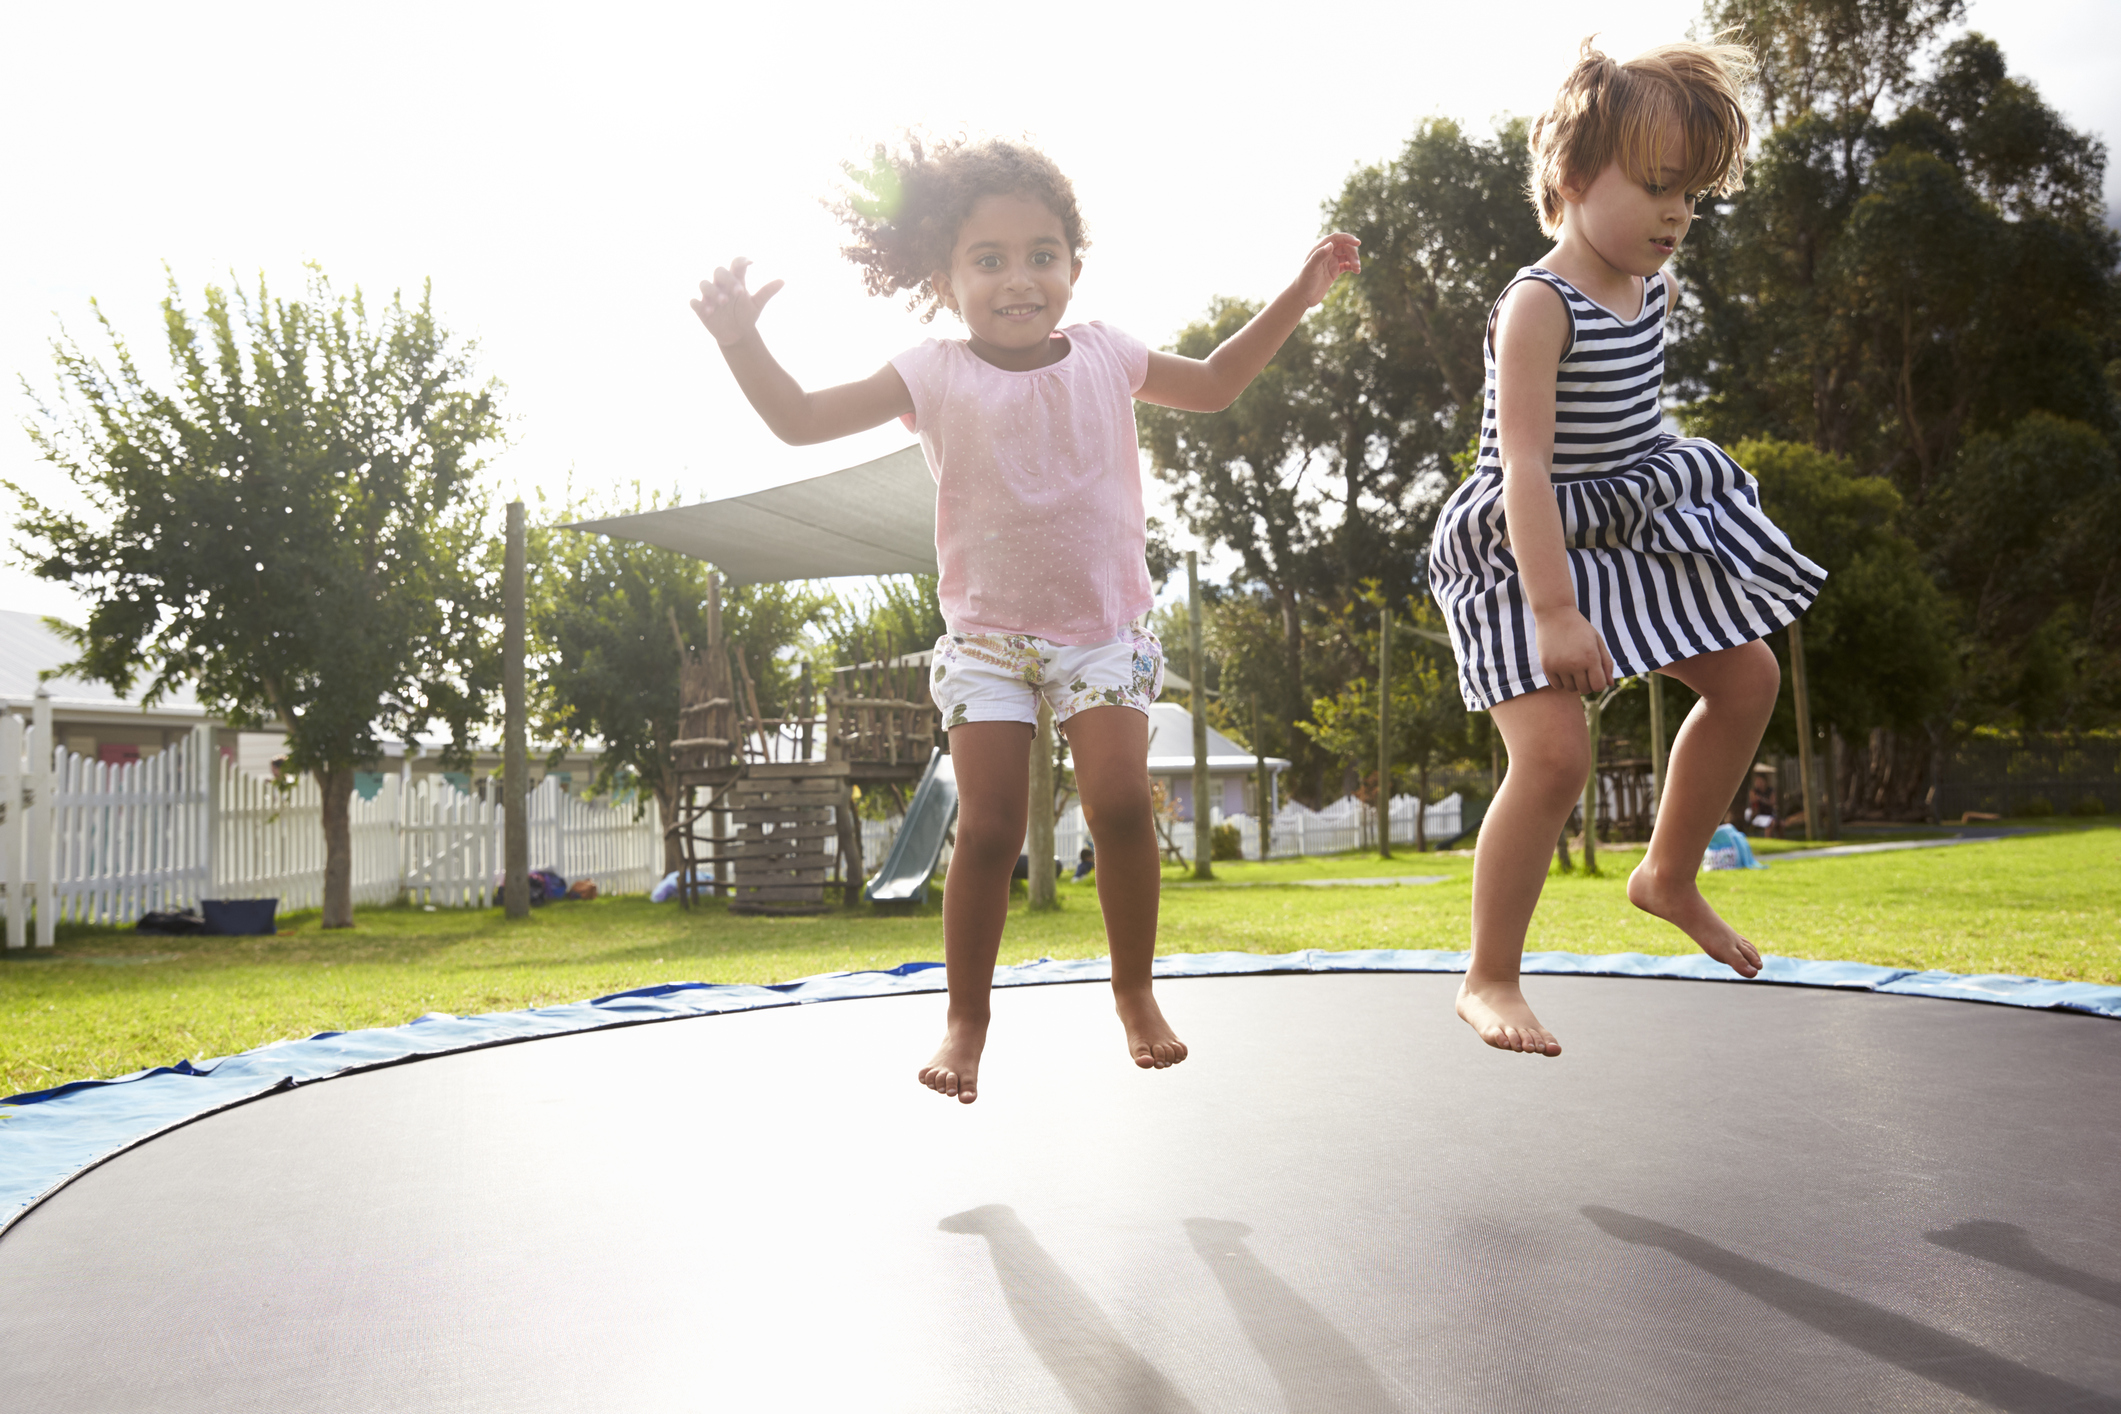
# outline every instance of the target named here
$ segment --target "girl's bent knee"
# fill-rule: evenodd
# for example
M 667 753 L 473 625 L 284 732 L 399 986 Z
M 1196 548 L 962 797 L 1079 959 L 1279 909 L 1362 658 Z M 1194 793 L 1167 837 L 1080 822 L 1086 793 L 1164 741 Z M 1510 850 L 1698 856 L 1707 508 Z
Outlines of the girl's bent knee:
M 1590 754 L 1587 740 L 1559 738 L 1540 742 L 1527 751 L 1512 751 L 1511 770 L 1513 775 L 1522 770 L 1530 783 L 1579 793 L 1590 766 Z
M 1772 649 L 1763 641 L 1756 640 L 1744 646 L 1731 665 L 1721 689 L 1734 699 L 1753 704 L 1764 702 L 1772 704 L 1780 695 L 1782 679 L 1781 667 Z

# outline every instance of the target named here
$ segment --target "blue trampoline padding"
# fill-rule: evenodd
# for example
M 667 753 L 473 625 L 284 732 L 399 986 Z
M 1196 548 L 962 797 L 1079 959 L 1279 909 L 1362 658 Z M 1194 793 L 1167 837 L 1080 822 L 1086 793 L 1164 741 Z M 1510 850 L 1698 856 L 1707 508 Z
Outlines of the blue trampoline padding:
M 637 989 L 574 1004 L 464 1017 L 432 1012 L 400 1027 L 324 1033 L 202 1062 L 184 1061 L 107 1080 L 82 1081 L 0 1100 L 0 1232 L 38 1202 L 92 1166 L 175 1127 L 275 1090 L 414 1059 L 596 1029 L 819 1002 L 944 990 L 942 963 L 914 961 L 889 970 L 826 974 L 775 985 L 676 983 Z M 2121 988 L 2000 974 L 1976 976 L 1769 956 L 1758 982 L 1849 989 L 2070 1011 L 2121 1018 Z M 1168 955 L 1155 963 L 1159 978 L 1302 972 L 1463 972 L 1470 954 L 1444 950 L 1308 951 L 1276 955 L 1228 952 Z M 1737 981 L 1735 974 L 1705 955 L 1581 954 L 1539 951 L 1524 956 L 1525 973 Z M 1099 958 L 1034 962 L 995 969 L 997 987 L 1109 980 L 1109 962 Z

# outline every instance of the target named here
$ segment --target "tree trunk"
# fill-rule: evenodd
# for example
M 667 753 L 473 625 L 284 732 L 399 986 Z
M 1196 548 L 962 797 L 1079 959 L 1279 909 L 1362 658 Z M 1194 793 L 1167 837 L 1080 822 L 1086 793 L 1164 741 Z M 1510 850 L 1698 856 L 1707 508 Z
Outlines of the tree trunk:
M 325 838 L 325 858 L 322 921 L 323 928 L 353 927 L 351 891 L 352 859 L 350 820 L 350 802 L 353 791 L 355 771 L 350 765 L 318 769 L 315 773 L 322 795 L 322 825 Z
M 666 780 L 657 782 L 654 793 L 665 832 L 663 836 L 663 873 L 667 876 L 683 868 L 683 850 L 680 838 L 671 828 L 677 817 L 677 794 L 674 785 Z
M 1284 646 L 1287 663 L 1287 697 L 1284 704 L 1287 749 L 1291 763 L 1290 776 L 1300 783 L 1311 776 L 1310 793 L 1314 800 L 1320 794 L 1315 755 L 1308 750 L 1310 740 L 1294 726 L 1306 717 L 1303 689 L 1303 635 L 1299 601 L 1293 590 L 1275 588 L 1274 592 L 1283 617 Z
M 1415 812 L 1414 835 L 1414 846 L 1416 853 L 1426 852 L 1428 845 L 1425 826 L 1425 818 L 1430 788 L 1429 781 L 1429 755 L 1425 750 L 1418 759 L 1417 773 L 1419 798 Z
M 1379 729 L 1378 846 L 1380 858 L 1392 858 L 1390 813 L 1392 797 L 1390 670 L 1392 627 L 1390 606 L 1381 608 L 1379 628 L 1379 698 L 1378 709 Z
M 1055 786 L 1056 727 L 1050 704 L 1040 697 L 1029 765 L 1028 815 L 1026 841 L 1028 856 L 1028 907 L 1034 911 L 1057 909 L 1055 843 Z M 1196 680 L 1196 695 L 1203 691 Z
M 1200 881 L 1212 880 L 1212 823 L 1207 749 L 1206 694 L 1202 604 L 1199 586 L 1197 551 L 1187 551 L 1185 560 L 1188 584 L 1188 629 L 1189 651 L 1188 673 L 1191 679 L 1193 765 L 1191 787 L 1194 845 L 1193 878 Z

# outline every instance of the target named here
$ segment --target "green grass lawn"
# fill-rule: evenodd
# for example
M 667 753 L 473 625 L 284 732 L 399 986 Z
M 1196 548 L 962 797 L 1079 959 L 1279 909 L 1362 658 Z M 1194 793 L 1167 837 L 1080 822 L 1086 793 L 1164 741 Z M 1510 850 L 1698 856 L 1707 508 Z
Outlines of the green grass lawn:
M 667 981 L 764 982 L 941 957 L 939 910 L 887 916 L 855 911 L 803 919 L 733 918 L 714 905 L 690 914 L 633 897 L 550 905 L 511 925 L 495 911 L 361 910 L 354 930 L 322 932 L 314 914 L 292 916 L 274 938 L 163 938 L 106 928 L 64 928 L 55 949 L 0 953 L 0 1095 L 236 1051 L 295 1035 L 399 1024 L 430 1010 L 465 1014 L 571 1001 Z M 1766 953 L 1964 972 L 2002 972 L 2121 984 L 2121 829 L 2108 826 L 2049 831 L 1985 844 L 1778 863 L 1764 871 L 1707 874 L 1703 888 Z M 1402 855 L 1388 862 L 1367 854 L 1217 866 L 1221 883 L 1250 885 L 1395 874 L 1448 876 L 1446 883 L 1385 888 L 1211 887 L 1169 889 L 1162 900 L 1161 951 L 1465 947 L 1472 861 L 1463 854 Z M 1551 878 L 1528 945 L 1535 950 L 1682 952 L 1683 936 L 1627 907 L 1622 887 L 1633 853 L 1603 849 L 1604 876 Z M 1012 915 L 1001 961 L 1092 956 L 1103 950 L 1098 908 L 1088 886 L 1064 885 L 1060 912 Z

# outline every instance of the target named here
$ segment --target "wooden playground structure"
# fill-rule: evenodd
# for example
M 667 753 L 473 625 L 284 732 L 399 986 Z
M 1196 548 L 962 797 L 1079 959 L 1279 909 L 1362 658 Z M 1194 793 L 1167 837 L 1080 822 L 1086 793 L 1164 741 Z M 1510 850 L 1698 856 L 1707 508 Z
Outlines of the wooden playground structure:
M 1599 781 L 1597 830 L 1602 838 L 1614 841 L 1641 841 L 1649 839 L 1654 821 L 1652 761 L 1647 756 L 1636 757 L 1629 754 L 1630 742 L 1609 737 L 1602 740 L 1596 766 Z
M 901 795 L 918 780 L 944 738 L 927 683 L 927 653 L 898 654 L 889 640 L 857 646 L 861 664 L 836 670 L 819 712 L 810 677 L 805 674 L 791 713 L 763 716 L 751 666 L 723 634 L 719 576 L 709 576 L 706 643 L 689 645 L 671 616 L 681 656 L 679 737 L 672 745 L 677 808 L 667 830 L 680 842 L 679 899 L 688 909 L 701 891 L 726 895 L 731 913 L 806 914 L 827 911 L 827 885 L 837 877 L 846 903 L 858 902 L 865 875 L 856 791 L 877 787 Z

